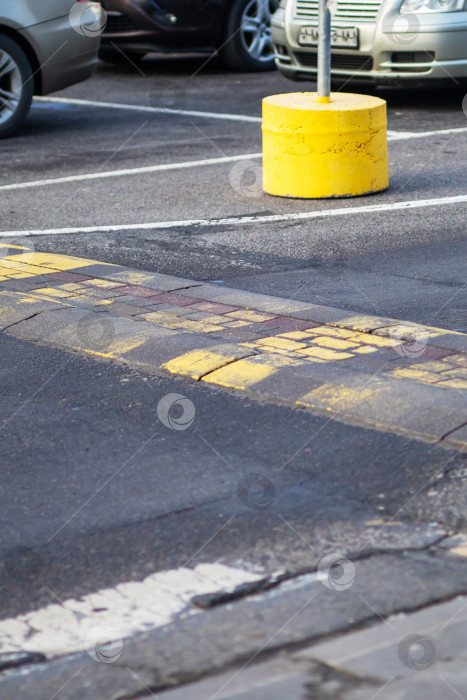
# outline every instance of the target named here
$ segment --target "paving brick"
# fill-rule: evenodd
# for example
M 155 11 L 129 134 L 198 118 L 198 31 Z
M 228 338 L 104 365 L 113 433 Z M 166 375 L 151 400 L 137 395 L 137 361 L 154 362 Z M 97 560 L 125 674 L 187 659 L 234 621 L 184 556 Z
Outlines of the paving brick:
M 302 343 L 289 339 L 277 337 L 268 337 L 257 340 L 257 344 L 260 346 L 266 346 L 266 348 L 271 348 L 290 351 L 298 350 L 306 347 L 304 343 Z
M 236 319 L 245 321 L 254 322 L 262 322 L 272 320 L 273 317 L 260 313 L 246 309 L 242 309 L 233 312 L 229 312 L 226 316 L 228 319 L 236 320 Z
M 124 295 L 118 295 L 118 302 L 137 306 L 143 308 L 147 306 L 154 305 L 154 297 L 147 297 Z
M 107 309 L 110 313 L 117 315 L 130 316 L 135 316 L 140 314 L 144 312 L 142 308 L 130 304 L 120 303 L 117 301 L 108 306 Z
M 214 285 L 205 284 L 178 292 L 184 295 L 186 294 L 201 300 L 222 303 L 264 312 L 266 313 L 270 312 L 276 315 L 291 315 L 295 316 L 295 313 L 311 307 L 315 308 L 311 304 L 303 302 L 290 300 L 285 300 L 277 297 L 247 292 L 241 290 Z
M 264 321 L 264 326 L 271 328 L 275 328 L 290 331 L 300 331 L 311 328 L 313 324 L 307 321 L 301 321 L 297 319 L 280 316 L 276 318 L 265 322 Z
M 161 367 L 172 373 L 189 377 L 193 379 L 198 380 L 210 373 L 232 362 L 255 354 L 254 350 L 236 345 L 220 344 L 208 349 L 206 348 L 191 351 L 175 358 Z
M 118 283 L 106 280 L 95 278 L 91 278 L 84 284 L 87 286 L 98 287 L 104 289 L 116 289 L 127 286 L 123 283 Z
M 201 285 L 195 281 L 176 277 L 168 275 L 152 273 L 116 265 L 108 265 L 99 263 L 95 263 L 88 266 L 82 267 L 78 270 L 83 274 L 102 279 L 113 280 L 126 283 L 132 285 L 140 285 L 152 289 L 163 291 L 169 291 Z
M 467 421 L 467 404 L 464 392 L 447 390 L 440 384 L 430 385 L 419 382 L 394 379 L 385 375 L 375 376 L 355 373 L 342 380 L 337 374 L 335 380 L 324 387 L 304 397 L 300 403 L 313 409 L 346 416 L 376 427 L 408 434 L 415 434 L 427 440 L 437 440 Z
M 150 371 L 154 371 L 163 367 L 166 363 L 187 353 L 194 350 L 201 350 L 205 351 L 210 348 L 214 348 L 222 342 L 208 336 L 194 333 L 178 332 L 172 329 L 166 329 L 154 326 L 155 332 L 153 337 L 147 337 L 144 343 L 137 347 L 125 353 L 124 359 Z
M 156 297 L 158 293 L 154 291 L 156 290 L 148 289 L 143 287 L 129 285 L 123 286 L 120 290 L 122 293 L 122 295 L 127 295 L 141 297 Z
M 229 305 L 210 302 L 201 302 L 197 301 L 193 304 L 193 308 L 201 311 L 205 311 L 220 315 L 234 311 L 240 310 L 238 307 L 230 306 Z M 189 299 L 189 297 L 186 298 Z
M 197 301 L 187 296 L 183 296 L 178 294 L 172 293 L 158 293 L 154 300 L 158 303 L 162 303 L 171 304 L 175 306 L 189 306 Z
M 30 281 L 35 278 L 15 279 L 14 278 L 0 282 L 0 289 L 8 290 L 27 291 L 33 290 L 37 287 L 37 283 Z
M 81 274 L 72 272 L 57 272 L 49 274 L 49 277 L 66 282 L 83 282 L 87 280 L 91 280 L 92 278 L 86 275 Z
M 449 365 L 454 365 L 463 367 L 467 367 L 467 355 L 461 354 L 452 354 L 442 359 L 444 363 L 445 361 Z

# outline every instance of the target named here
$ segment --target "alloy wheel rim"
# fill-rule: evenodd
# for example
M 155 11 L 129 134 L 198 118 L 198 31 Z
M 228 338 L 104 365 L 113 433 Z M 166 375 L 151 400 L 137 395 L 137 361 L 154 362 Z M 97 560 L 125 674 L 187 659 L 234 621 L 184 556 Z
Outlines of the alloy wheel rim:
M 13 117 L 19 106 L 22 90 L 22 80 L 20 68 L 16 62 L 10 54 L 4 50 L 0 49 L 0 124 L 4 123 Z
M 272 15 L 278 6 L 278 0 L 251 0 L 245 8 L 242 16 L 240 28 L 240 33 L 243 45 L 250 56 L 257 61 L 263 63 L 270 62 L 274 56 L 274 49 L 271 32 L 270 24 Z

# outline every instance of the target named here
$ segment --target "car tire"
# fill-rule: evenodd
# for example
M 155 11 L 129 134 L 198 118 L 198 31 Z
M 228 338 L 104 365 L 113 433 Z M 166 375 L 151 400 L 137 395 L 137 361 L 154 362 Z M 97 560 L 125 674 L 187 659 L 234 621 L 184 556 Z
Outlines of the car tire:
M 0 32 L 0 138 L 4 138 L 10 135 L 19 128 L 26 118 L 30 109 L 34 90 L 33 73 L 28 57 L 16 41 Z
M 147 53 L 143 51 L 140 52 L 136 51 L 126 51 L 122 49 L 122 52 L 117 50 L 109 49 L 102 49 L 102 47 L 99 51 L 99 57 L 101 60 L 109 63 L 120 64 L 130 63 L 132 61 L 138 61 L 142 59 Z
M 226 23 L 223 44 L 220 50 L 221 57 L 230 69 L 245 72 L 274 70 L 275 66 L 274 57 L 274 48 L 271 35 L 270 22 L 272 14 L 279 5 L 279 0 L 234 0 L 230 8 Z

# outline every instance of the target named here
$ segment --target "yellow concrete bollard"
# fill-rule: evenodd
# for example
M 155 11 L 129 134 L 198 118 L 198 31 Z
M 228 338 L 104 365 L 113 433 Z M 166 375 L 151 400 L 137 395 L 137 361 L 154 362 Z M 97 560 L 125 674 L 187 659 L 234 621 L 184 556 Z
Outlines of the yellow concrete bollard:
M 329 102 L 319 101 L 317 93 L 288 93 L 263 98 L 263 189 L 269 194 L 288 197 L 317 198 L 355 196 L 380 191 L 388 188 L 387 128 L 386 101 L 375 97 L 349 93 L 332 93 Z

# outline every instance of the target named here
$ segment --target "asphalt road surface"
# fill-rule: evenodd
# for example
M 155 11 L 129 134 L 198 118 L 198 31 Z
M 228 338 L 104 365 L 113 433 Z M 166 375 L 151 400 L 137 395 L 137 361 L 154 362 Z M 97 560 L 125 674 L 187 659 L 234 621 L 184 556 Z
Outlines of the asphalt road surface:
M 390 141 L 390 188 L 382 194 L 349 200 L 300 201 L 272 197 L 261 192 L 260 156 L 243 161 L 82 181 L 74 181 L 1 192 L 0 231 L 72 228 L 72 234 L 39 236 L 34 240 L 38 249 L 72 254 L 196 279 L 225 280 L 232 286 L 455 329 L 467 327 L 465 316 L 465 202 L 360 214 L 351 213 L 352 207 L 383 205 L 464 195 L 467 117 L 462 108 L 464 91 L 453 83 L 442 89 L 424 91 L 381 89 L 376 93 L 388 101 L 388 129 L 399 134 L 435 132 L 432 136 Z M 249 75 L 227 73 L 211 59 L 147 59 L 135 66 L 101 66 L 94 79 L 62 92 L 60 97 L 89 100 L 90 104 L 45 101 L 34 106 L 30 119 L 18 136 L 1 145 L 0 184 L 5 184 L 261 153 L 260 122 L 163 113 L 168 109 L 260 118 L 263 96 L 298 89 L 313 89 L 313 85 L 290 83 L 277 72 Z M 310 212 L 348 207 L 348 216 L 303 221 L 253 222 L 210 227 L 190 225 L 189 220 Z M 158 222 L 181 222 L 180 227 L 80 233 L 80 228 Z M 144 111 L 106 108 L 92 102 L 141 106 Z
M 384 613 L 397 609 L 397 597 L 413 607 L 461 592 L 466 571 L 462 562 L 443 589 L 441 571 L 447 566 L 441 540 L 465 528 L 466 462 L 463 454 L 413 439 L 353 426 L 272 403 L 261 403 L 178 379 L 153 376 L 100 360 L 28 343 L 1 334 L 1 458 L 0 621 L 93 593 L 169 571 L 217 564 L 225 567 L 226 586 L 231 587 L 235 571 L 250 572 L 252 579 L 284 571 L 292 578 L 315 569 L 325 555 L 335 552 L 354 553 L 355 559 L 410 551 L 418 558 L 416 596 L 396 565 L 382 565 L 384 587 L 374 572 L 367 575 L 369 617 L 382 589 L 394 592 L 380 605 Z M 466 331 L 465 169 L 467 118 L 462 109 L 463 91 L 453 84 L 440 91 L 378 90 L 388 102 L 391 187 L 385 193 L 353 200 L 308 201 L 273 198 L 260 192 L 261 97 L 297 89 L 277 73 L 246 75 L 227 73 L 215 62 L 197 58 L 147 59 L 134 67 L 101 65 L 93 80 L 35 104 L 28 121 L 17 136 L 3 143 L 0 167 L 0 237 L 49 251 L 222 284 L 242 289 Z M 174 392 L 190 399 L 196 413 L 188 430 L 171 430 L 157 416 L 160 399 Z M 355 601 L 339 611 L 340 628 L 350 627 L 364 615 Z M 293 214 L 348 209 L 345 215 L 296 221 Z M 309 625 L 318 624 L 321 607 L 313 610 Z M 233 622 L 225 622 L 224 636 L 234 632 Z M 394 205 L 403 202 L 419 204 L 403 210 Z M 86 614 L 100 613 L 96 601 Z M 229 223 L 212 223 L 212 219 L 233 218 Z M 365 213 L 352 208 L 380 206 Z M 187 167 L 172 166 L 213 159 Z M 267 220 L 278 213 L 282 221 Z

